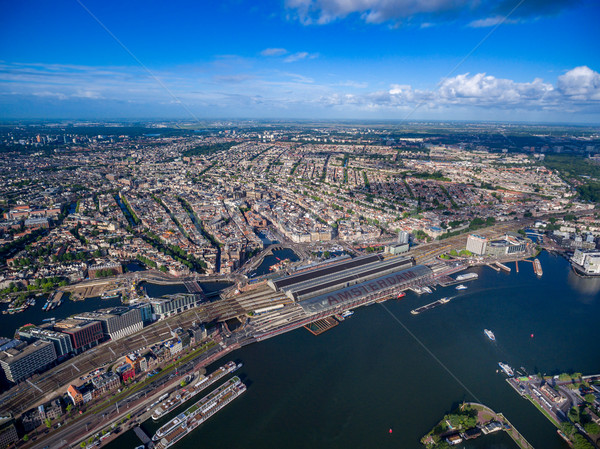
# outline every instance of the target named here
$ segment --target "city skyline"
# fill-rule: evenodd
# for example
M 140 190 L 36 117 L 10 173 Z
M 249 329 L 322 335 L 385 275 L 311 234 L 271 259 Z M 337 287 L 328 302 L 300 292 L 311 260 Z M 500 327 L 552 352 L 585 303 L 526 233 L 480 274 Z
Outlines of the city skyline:
M 253 4 L 241 1 L 209 5 L 181 2 L 176 9 L 156 2 L 122 5 L 92 1 L 75 1 L 62 4 L 11 4 L 6 10 L 0 40 L 0 102 L 3 119 L 73 118 L 92 119 L 120 118 L 201 119 L 210 118 L 444 120 L 484 120 L 541 122 L 600 123 L 600 61 L 595 46 L 599 36 L 592 23 L 600 10 L 592 1 L 570 2 L 505 1 L 475 2 L 442 0 L 426 2 L 371 0 L 287 0 Z

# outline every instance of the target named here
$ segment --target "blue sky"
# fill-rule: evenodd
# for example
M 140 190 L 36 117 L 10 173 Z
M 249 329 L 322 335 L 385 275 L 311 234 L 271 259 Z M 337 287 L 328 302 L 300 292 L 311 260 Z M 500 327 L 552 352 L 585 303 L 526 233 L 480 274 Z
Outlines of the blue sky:
M 133 0 L 120 2 L 110 0 L 6 1 L 0 21 L 0 118 L 229 118 L 436 119 L 532 121 L 600 123 L 600 27 L 600 3 L 594 0 L 275 0 L 260 1 L 222 0 L 217 2 Z

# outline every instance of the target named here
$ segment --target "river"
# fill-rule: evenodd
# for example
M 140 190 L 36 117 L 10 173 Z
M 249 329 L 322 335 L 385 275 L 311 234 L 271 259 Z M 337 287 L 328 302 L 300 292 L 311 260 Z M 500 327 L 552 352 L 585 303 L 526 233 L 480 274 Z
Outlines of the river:
M 600 354 L 597 343 L 600 339 L 600 301 L 598 280 L 582 279 L 571 273 L 566 259 L 543 252 L 539 257 L 545 274 L 538 279 L 530 263 L 519 263 L 520 272 L 503 273 L 498 273 L 486 267 L 469 270 L 479 273 L 479 279 L 467 284 L 469 289 L 458 292 L 452 287 L 438 289 L 433 294 L 420 297 L 409 292 L 404 299 L 357 309 L 354 315 L 333 329 L 316 338 L 303 328 L 235 351 L 230 358 L 245 362 L 241 373 L 248 386 L 248 391 L 175 446 L 179 449 L 193 449 L 200 440 L 205 448 L 386 448 L 421 449 L 419 439 L 446 413 L 463 401 L 478 401 L 505 415 L 536 449 L 563 449 L 568 447 L 558 436 L 553 425 L 527 401 L 511 389 L 497 369 L 497 361 L 505 361 L 516 368 L 523 366 L 531 373 L 557 374 L 564 371 L 577 371 L 589 374 L 600 372 Z M 505 433 L 463 443 L 459 446 L 470 449 L 515 449 L 515 445 Z M 453 298 L 449 303 L 415 316 L 409 310 L 445 296 Z M 129 431 L 110 448 L 132 446 L 138 443 Z M 493 330 L 497 340 L 491 343 L 483 333 L 484 327 Z M 143 426 L 150 435 L 158 427 L 150 421 Z M 228 359 L 212 364 L 212 370 Z

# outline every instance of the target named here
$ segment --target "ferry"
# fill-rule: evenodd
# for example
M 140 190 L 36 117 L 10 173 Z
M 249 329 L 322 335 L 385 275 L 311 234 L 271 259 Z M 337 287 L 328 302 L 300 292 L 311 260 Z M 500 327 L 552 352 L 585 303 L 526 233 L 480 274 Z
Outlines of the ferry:
M 465 274 L 458 275 L 456 278 L 457 281 L 463 281 L 476 279 L 478 278 L 478 274 L 474 273 L 463 273 Z
M 232 361 L 220 367 L 208 376 L 204 376 L 190 388 L 183 388 L 174 396 L 163 404 L 156 408 L 152 415 L 153 421 L 158 421 L 158 420 L 172 411 L 180 405 L 186 402 L 226 375 L 233 372 L 242 367 L 242 363 L 236 364 Z
M 502 362 L 497 363 L 504 373 L 510 377 L 512 377 L 514 376 L 514 372 L 512 368 L 508 365 Z
M 484 332 L 487 337 L 492 341 L 495 341 L 496 339 L 494 334 L 491 330 L 485 329 L 484 328 Z
M 462 284 L 461 284 L 457 286 L 456 285 L 456 290 L 464 290 L 468 288 L 468 287 Z
M 155 449 L 167 449 L 176 443 L 186 435 L 195 429 L 218 411 L 238 397 L 246 391 L 246 385 L 245 387 L 237 375 L 172 419 L 160 428 L 152 438 L 155 443 Z
M 353 315 L 355 313 L 351 310 L 345 310 L 341 315 L 344 319 L 349 317 Z

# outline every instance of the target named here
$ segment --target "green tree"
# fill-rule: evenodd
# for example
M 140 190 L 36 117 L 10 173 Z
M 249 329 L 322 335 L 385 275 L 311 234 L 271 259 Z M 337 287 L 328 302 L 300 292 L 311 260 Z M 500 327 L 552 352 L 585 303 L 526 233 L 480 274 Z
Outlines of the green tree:
M 22 439 L 25 443 L 26 442 L 30 439 L 29 438 L 28 434 L 25 434 Z
M 49 418 L 46 418 L 46 420 L 44 422 L 47 428 L 50 428 L 52 426 L 51 421 Z
M 589 404 L 593 404 L 595 400 L 595 395 L 590 393 L 591 394 L 586 394 L 584 397 L 585 401 L 589 403 Z
M 66 408 L 67 413 L 70 414 L 70 412 L 71 412 L 73 408 L 73 404 L 68 404 Z

